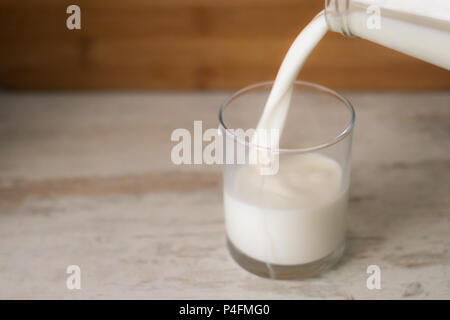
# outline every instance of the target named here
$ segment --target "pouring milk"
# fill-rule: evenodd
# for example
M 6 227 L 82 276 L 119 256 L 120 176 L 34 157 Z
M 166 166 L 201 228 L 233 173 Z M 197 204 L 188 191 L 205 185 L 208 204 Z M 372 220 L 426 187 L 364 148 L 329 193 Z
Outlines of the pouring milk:
M 233 192 L 224 191 L 225 220 L 228 239 L 242 253 L 263 263 L 287 266 L 307 264 L 328 256 L 343 244 L 345 235 L 348 190 L 342 191 L 342 169 L 336 161 L 323 155 L 310 153 L 280 159 L 278 174 L 272 176 L 258 177 L 258 170 L 251 166 L 245 166 L 238 172 Z M 326 8 L 307 25 L 295 40 L 284 58 L 258 124 L 258 129 L 278 129 L 282 131 L 288 111 L 294 82 L 307 57 L 329 29 L 348 35 L 356 35 L 419 58 L 447 69 L 450 69 L 450 3 L 446 0 L 409 0 L 405 1 L 377 0 L 325 0 Z M 381 28 L 377 30 L 370 30 L 366 22 L 368 9 L 372 4 L 379 7 L 381 14 Z

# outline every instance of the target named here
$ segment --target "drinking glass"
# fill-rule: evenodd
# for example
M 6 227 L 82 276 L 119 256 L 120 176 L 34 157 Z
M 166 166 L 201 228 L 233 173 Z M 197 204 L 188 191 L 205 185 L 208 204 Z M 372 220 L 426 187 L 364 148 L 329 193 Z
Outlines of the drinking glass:
M 352 134 L 355 121 L 355 112 L 350 102 L 339 94 L 323 86 L 297 80 L 293 85 L 289 110 L 276 147 L 256 143 L 250 134 L 244 134 L 256 128 L 273 84 L 269 82 L 255 84 L 238 91 L 224 102 L 219 111 L 219 132 L 224 145 L 223 190 L 226 235 L 229 252 L 238 265 L 250 272 L 260 276 L 276 279 L 296 279 L 314 276 L 334 265 L 344 253 L 351 161 Z M 271 154 L 269 165 L 277 161 L 274 172 L 263 173 L 260 164 L 251 163 L 251 155 L 263 152 Z M 245 161 L 237 159 L 239 154 L 244 155 Z

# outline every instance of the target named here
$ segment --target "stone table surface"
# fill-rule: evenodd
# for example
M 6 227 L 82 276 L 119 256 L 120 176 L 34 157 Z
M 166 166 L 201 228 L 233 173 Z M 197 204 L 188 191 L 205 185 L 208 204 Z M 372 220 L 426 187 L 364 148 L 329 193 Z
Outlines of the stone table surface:
M 356 105 L 357 123 L 355 130 L 347 250 L 341 262 L 332 270 L 316 278 L 300 281 L 272 281 L 249 274 L 235 264 L 226 250 L 221 192 L 221 167 L 204 165 L 176 166 L 170 160 L 172 130 L 178 128 L 193 129 L 193 120 L 204 120 L 203 127 L 217 128 L 217 109 L 228 93 L 154 93 L 0 93 L 0 298 L 50 298 L 73 299 L 89 298 L 186 299 L 306 299 L 325 298 L 348 299 L 420 299 L 425 298 L 450 299 L 450 92 L 404 93 L 347 92 L 346 96 Z M 68 290 L 66 267 L 77 264 L 81 269 L 81 290 Z M 381 270 L 381 290 L 369 290 L 366 286 L 368 265 L 378 265 Z

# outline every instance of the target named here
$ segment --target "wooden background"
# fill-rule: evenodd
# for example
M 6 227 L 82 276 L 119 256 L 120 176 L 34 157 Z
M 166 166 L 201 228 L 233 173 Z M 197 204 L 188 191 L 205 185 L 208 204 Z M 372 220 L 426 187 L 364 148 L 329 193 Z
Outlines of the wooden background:
M 0 87 L 7 89 L 219 89 L 240 87 L 256 82 L 273 79 L 284 54 L 297 34 L 323 6 L 323 0 L 69 0 L 0 0 Z M 450 73 L 445 70 L 360 39 L 347 39 L 338 34 L 329 33 L 308 60 L 300 77 L 339 89 L 450 89 Z M 81 30 L 71 31 L 66 28 L 66 7 L 74 3 L 81 7 Z

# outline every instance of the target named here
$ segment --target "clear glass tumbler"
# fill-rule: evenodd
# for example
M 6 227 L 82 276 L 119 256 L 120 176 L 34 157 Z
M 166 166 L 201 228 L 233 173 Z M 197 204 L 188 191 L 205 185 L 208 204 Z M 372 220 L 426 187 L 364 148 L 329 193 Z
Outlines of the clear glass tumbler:
M 270 148 L 254 143 L 252 138 L 244 133 L 256 127 L 271 89 L 274 82 L 259 83 L 242 89 L 226 100 L 219 111 L 219 130 L 224 144 L 223 189 L 226 233 L 229 251 L 236 262 L 246 270 L 260 276 L 276 279 L 296 279 L 314 276 L 335 264 L 342 255 L 345 247 L 346 217 L 350 176 L 352 133 L 355 121 L 355 112 L 349 101 L 332 90 L 312 83 L 297 81 L 294 85 L 289 112 L 277 148 Z M 276 172 L 263 175 L 258 165 L 248 161 L 253 151 L 263 149 L 277 161 Z M 238 149 L 243 150 L 247 161 L 237 160 Z

